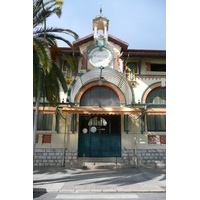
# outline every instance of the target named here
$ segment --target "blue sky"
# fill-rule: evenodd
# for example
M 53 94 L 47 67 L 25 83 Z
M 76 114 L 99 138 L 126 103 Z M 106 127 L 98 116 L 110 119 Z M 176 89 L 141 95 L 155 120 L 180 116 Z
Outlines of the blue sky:
M 74 31 L 78 34 L 80 38 L 93 33 L 92 25 L 92 21 L 99 13 L 100 7 L 99 3 L 102 1 L 102 7 L 103 11 L 102 14 L 109 19 L 108 33 L 128 43 L 129 43 L 129 49 L 149 49 L 166 50 L 166 0 L 68 0 L 64 0 L 64 4 L 62 10 L 62 15 L 60 19 L 56 16 L 52 16 L 48 19 L 47 24 L 48 27 L 55 27 L 66 28 L 70 29 Z M 62 42 L 58 42 L 58 46 L 66 47 L 66 44 Z M 65 37 L 72 42 L 74 39 L 70 37 Z

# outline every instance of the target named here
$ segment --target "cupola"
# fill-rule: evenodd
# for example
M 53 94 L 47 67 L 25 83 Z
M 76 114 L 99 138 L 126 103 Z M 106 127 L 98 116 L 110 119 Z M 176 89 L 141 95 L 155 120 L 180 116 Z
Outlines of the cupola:
M 108 29 L 109 21 L 106 17 L 102 15 L 102 8 L 100 8 L 100 14 L 96 16 L 93 20 L 93 26 L 94 34 L 94 38 L 98 38 L 98 31 L 101 30 L 103 31 L 103 36 L 107 41 L 107 33 Z

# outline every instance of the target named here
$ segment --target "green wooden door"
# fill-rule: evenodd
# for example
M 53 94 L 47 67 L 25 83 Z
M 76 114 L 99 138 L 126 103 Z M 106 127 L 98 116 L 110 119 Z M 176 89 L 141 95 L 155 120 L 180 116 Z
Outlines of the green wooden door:
M 85 115 L 80 115 L 79 124 L 79 141 L 78 156 L 81 157 L 85 155 L 87 157 L 113 157 L 117 156 L 117 157 L 121 156 L 121 116 L 119 115 Z

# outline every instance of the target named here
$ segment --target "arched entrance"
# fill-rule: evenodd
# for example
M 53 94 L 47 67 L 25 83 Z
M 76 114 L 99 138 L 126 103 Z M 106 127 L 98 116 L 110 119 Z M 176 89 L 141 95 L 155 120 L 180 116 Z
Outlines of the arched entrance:
M 88 157 L 117 157 L 121 156 L 121 115 L 79 115 L 79 141 L 78 156 L 81 157 L 85 156 Z M 97 86 L 98 87 L 93 87 L 87 90 L 82 96 L 80 103 L 81 106 L 119 106 L 120 104 L 119 98 L 117 94 L 110 88 Z

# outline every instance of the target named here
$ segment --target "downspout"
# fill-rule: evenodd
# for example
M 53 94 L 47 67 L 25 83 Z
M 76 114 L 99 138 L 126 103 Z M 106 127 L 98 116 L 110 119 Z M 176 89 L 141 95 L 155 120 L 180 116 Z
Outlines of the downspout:
M 134 162 L 136 168 L 137 166 L 137 133 L 134 133 L 135 137 L 134 138 L 134 145 L 135 155 L 135 159 Z
M 65 128 L 64 139 L 63 148 L 63 152 L 62 165 L 64 168 L 65 160 L 65 145 L 66 131 L 67 119 L 67 115 L 66 113 L 66 118 L 62 118 L 65 120 Z

